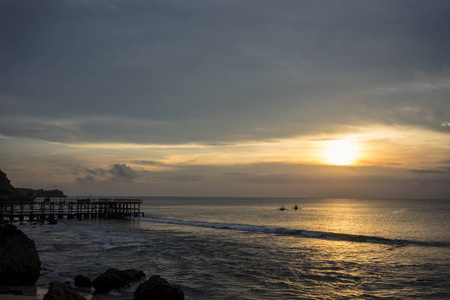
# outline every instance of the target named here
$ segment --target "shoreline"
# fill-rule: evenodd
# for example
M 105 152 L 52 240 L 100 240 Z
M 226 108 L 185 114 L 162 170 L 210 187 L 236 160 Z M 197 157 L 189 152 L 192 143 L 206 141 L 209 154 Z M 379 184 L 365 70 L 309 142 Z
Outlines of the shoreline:
M 29 286 L 6 286 L 2 288 L 13 290 L 22 291 L 24 295 L 4 294 L 0 294 L 0 299 L 3 300 L 43 300 L 48 291 L 48 288 L 46 288 L 35 286 L 27 287 Z M 81 293 L 78 291 L 79 294 L 87 300 L 101 300 L 110 299 L 109 294 L 104 294 L 98 295 Z M 118 297 L 114 297 L 119 300 L 123 298 Z
M 24 295 L 4 294 L 0 294 L 0 298 L 3 300 L 42 300 L 47 292 L 49 291 L 47 290 L 49 289 L 36 286 L 6 286 L 1 289 L 22 291 Z

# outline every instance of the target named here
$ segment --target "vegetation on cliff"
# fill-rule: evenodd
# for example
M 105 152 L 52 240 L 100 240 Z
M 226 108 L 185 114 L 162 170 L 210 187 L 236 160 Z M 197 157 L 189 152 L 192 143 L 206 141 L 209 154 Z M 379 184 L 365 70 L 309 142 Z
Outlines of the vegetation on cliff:
M 30 189 L 32 188 L 15 188 L 11 183 L 6 174 L 0 170 L 0 200 L 7 201 L 33 201 L 37 197 L 61 198 L 66 197 L 62 191 L 55 189 L 57 190 Z

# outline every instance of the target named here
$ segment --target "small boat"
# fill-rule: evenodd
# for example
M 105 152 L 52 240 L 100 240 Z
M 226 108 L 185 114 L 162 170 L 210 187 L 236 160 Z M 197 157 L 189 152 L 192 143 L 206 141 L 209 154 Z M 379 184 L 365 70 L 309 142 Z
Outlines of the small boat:
M 298 210 L 299 208 L 296 204 L 294 207 L 294 210 Z
M 284 211 L 285 209 L 283 204 L 280 209 L 279 207 L 279 210 Z

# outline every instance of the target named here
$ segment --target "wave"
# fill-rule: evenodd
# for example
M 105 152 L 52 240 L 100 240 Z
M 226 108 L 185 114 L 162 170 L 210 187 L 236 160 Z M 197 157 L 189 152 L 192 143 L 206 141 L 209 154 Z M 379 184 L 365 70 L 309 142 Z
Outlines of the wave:
M 126 248 L 133 248 L 137 247 L 142 246 L 142 244 L 132 243 L 120 244 L 116 244 L 106 243 L 101 247 L 105 250 L 119 249 Z
M 392 239 L 380 237 L 361 235 L 348 234 L 327 232 L 306 230 L 296 230 L 277 227 L 271 227 L 251 225 L 246 225 L 222 223 L 214 223 L 178 220 L 172 219 L 163 219 L 142 217 L 140 218 L 133 218 L 131 219 L 147 222 L 163 223 L 170 224 L 191 226 L 218 229 L 235 230 L 240 231 L 255 232 L 293 236 L 305 238 L 311 238 L 328 240 L 356 242 L 369 243 L 384 244 L 399 247 L 410 245 L 416 246 L 433 247 L 450 247 L 450 242 L 436 242 L 420 241 L 397 239 Z

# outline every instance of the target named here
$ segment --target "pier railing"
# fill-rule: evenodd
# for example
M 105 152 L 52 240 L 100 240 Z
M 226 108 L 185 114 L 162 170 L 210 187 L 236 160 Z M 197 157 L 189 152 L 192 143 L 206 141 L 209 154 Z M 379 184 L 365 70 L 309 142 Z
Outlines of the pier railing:
M 46 203 L 64 203 L 62 204 L 71 203 L 103 203 L 107 202 L 109 203 L 113 202 L 128 203 L 133 203 L 140 204 L 142 203 L 142 199 L 121 198 L 36 198 L 33 202 L 37 204 Z
M 142 199 L 138 199 L 98 198 L 39 198 L 31 202 L 5 202 L 0 201 L 0 221 L 6 220 L 13 221 L 17 219 L 21 221 L 28 220 L 30 221 L 35 220 L 53 220 L 66 218 L 69 219 L 97 218 L 118 219 L 130 217 L 138 217 L 141 215 L 140 210 L 140 206 L 142 203 Z

